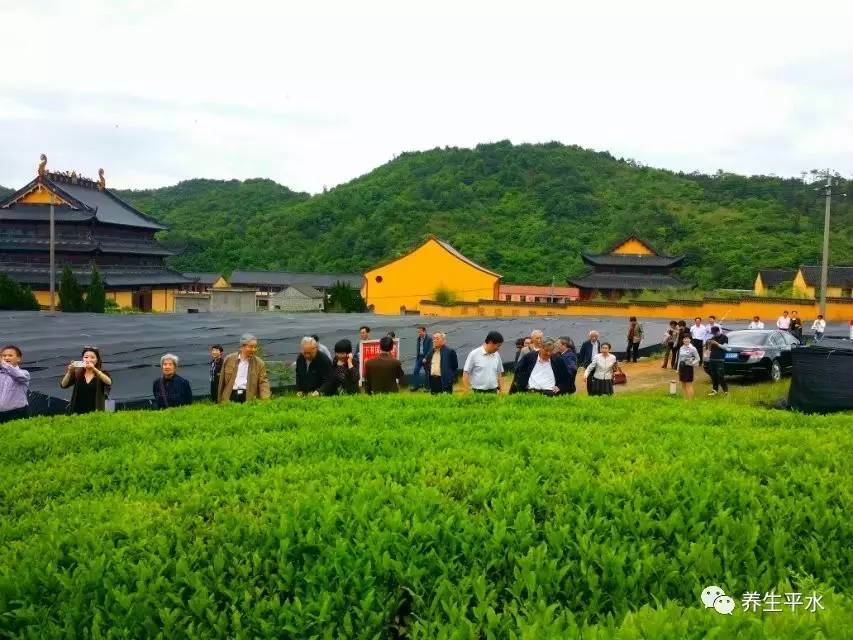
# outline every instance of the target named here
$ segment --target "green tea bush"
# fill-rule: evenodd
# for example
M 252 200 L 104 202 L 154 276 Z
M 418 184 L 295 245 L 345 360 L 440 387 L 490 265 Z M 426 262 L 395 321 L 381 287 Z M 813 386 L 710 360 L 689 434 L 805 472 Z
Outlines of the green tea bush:
M 31 638 L 623 638 L 844 638 L 853 630 L 853 518 L 853 416 L 813 417 L 722 403 L 685 403 L 666 397 L 564 398 L 514 397 L 433 397 L 277 398 L 271 403 L 36 419 L 0 425 L 0 637 Z M 825 610 L 721 615 L 701 607 L 699 593 L 712 583 L 738 598 L 746 591 L 821 593 Z

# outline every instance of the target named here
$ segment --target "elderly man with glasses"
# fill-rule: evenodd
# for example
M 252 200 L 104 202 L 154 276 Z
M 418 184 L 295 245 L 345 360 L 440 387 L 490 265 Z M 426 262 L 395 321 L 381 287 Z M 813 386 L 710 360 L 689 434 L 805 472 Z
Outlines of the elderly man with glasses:
M 258 344 L 257 338 L 250 334 L 244 334 L 241 338 L 239 351 L 228 355 L 224 360 L 220 376 L 219 393 L 219 403 L 237 402 L 242 403 L 255 399 L 268 399 L 272 397 L 266 365 L 262 359 L 256 355 Z

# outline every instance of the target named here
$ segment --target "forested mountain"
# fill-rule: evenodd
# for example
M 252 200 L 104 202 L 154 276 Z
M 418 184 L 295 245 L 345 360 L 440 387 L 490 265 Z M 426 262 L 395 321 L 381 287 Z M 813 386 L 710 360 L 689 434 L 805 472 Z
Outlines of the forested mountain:
M 14 190 L 0 185 L 0 198 L 3 198 L 9 195 L 14 192 Z
M 795 179 L 739 176 L 720 172 L 714 175 L 682 174 L 650 168 L 600 152 L 554 143 L 536 145 L 501 142 L 469 149 L 449 148 L 405 154 L 363 176 L 316 196 L 294 192 L 269 180 L 226 181 L 190 180 L 162 189 L 119 192 L 130 202 L 171 227 L 161 240 L 183 252 L 171 262 L 181 270 L 229 271 L 235 268 L 358 272 L 378 262 L 411 249 L 430 232 L 449 241 L 466 255 L 503 275 L 506 282 L 543 283 L 584 272 L 581 251 L 597 252 L 635 231 L 663 252 L 688 256 L 681 275 L 703 287 L 751 287 L 757 268 L 819 262 L 823 214 L 823 194 Z M 833 264 L 853 264 L 853 208 L 844 198 L 834 203 L 831 252 Z

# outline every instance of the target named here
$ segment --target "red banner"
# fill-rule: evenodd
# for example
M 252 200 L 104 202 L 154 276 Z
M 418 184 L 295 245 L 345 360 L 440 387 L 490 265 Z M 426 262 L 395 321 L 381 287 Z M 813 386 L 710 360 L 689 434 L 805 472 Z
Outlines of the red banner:
M 372 340 L 360 341 L 359 346 L 359 371 L 360 379 L 364 380 L 365 366 L 366 362 L 377 357 L 381 352 L 379 345 L 380 339 Z M 395 338 L 393 347 L 390 354 L 395 358 L 399 359 L 399 338 Z

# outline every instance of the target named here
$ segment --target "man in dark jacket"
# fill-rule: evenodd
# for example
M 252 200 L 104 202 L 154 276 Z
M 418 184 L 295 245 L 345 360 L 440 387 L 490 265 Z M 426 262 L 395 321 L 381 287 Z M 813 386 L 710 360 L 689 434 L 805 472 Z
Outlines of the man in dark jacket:
M 429 380 L 429 386 L 431 394 L 444 393 L 452 393 L 454 383 L 458 368 L 458 361 L 456 351 L 445 345 L 446 334 L 437 331 L 432 337 L 433 347 L 424 358 L 424 368 Z
M 317 342 L 311 336 L 305 336 L 301 342 L 301 352 L 296 361 L 296 381 L 297 395 L 301 397 L 305 395 L 319 396 L 324 389 L 328 388 L 332 371 L 332 365 L 329 358 L 319 351 Z
M 365 377 L 364 386 L 367 394 L 384 393 L 395 393 L 399 391 L 399 383 L 404 377 L 401 362 L 392 356 L 391 352 L 394 346 L 394 339 L 389 336 L 385 336 L 379 340 L 380 353 L 377 357 L 365 362 Z
M 576 391 L 575 379 L 578 368 L 577 357 L 574 351 L 574 345 L 571 339 L 567 337 L 562 337 L 557 340 L 556 350 L 565 363 L 569 376 L 569 389 L 565 392 L 570 394 Z
M 223 361 L 223 356 L 224 350 L 221 345 L 215 344 L 210 347 L 210 352 L 211 360 L 209 365 L 210 369 L 209 378 L 210 376 L 210 397 L 213 402 L 217 402 L 219 394 L 219 384 Z
M 593 329 L 588 335 L 588 339 L 582 343 L 578 356 L 578 364 L 579 368 L 584 368 L 590 364 L 591 364 L 593 356 L 597 355 L 600 351 L 599 333 Z
M 553 339 L 547 338 L 542 341 L 540 350 L 536 352 L 530 352 L 521 357 L 515 375 L 513 392 L 530 391 L 552 396 L 569 393 L 570 385 L 569 374 L 566 363 L 560 355 L 554 353 L 555 343 Z
M 411 381 L 411 391 L 428 388 L 428 376 L 423 368 L 423 360 L 433 347 L 432 342 L 432 338 L 427 334 L 425 326 L 417 326 L 417 337 L 415 363 Z

